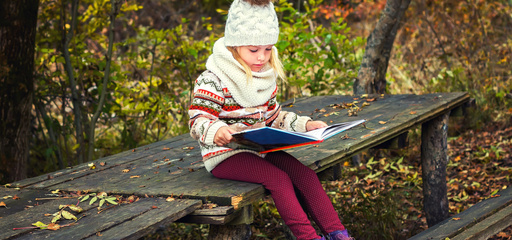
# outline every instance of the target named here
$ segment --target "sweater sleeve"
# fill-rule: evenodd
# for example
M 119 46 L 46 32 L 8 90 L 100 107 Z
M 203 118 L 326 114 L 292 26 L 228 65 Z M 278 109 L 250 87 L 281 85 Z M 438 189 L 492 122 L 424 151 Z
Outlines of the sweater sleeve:
M 276 100 L 275 94 L 269 102 L 269 106 L 266 115 L 267 120 L 266 125 L 275 128 L 283 129 L 288 131 L 303 132 L 307 131 L 306 127 L 306 123 L 312 118 L 304 116 L 300 116 L 292 112 L 286 111 L 282 111 L 280 104 Z
M 228 125 L 219 119 L 219 114 L 224 103 L 224 94 L 219 80 L 207 72 L 205 72 L 198 77 L 195 84 L 193 98 L 190 106 L 188 112 L 190 118 L 189 119 L 190 135 L 195 139 L 206 145 L 213 145 L 214 137 L 218 129 Z

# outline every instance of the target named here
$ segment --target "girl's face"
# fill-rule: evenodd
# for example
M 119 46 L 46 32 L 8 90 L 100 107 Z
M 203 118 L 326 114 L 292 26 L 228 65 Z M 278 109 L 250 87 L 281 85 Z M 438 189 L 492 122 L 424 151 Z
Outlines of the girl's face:
M 269 62 L 271 55 L 273 45 L 265 45 L 263 46 L 243 46 L 237 47 L 238 53 L 244 62 L 250 67 L 253 72 L 259 72 L 264 65 Z

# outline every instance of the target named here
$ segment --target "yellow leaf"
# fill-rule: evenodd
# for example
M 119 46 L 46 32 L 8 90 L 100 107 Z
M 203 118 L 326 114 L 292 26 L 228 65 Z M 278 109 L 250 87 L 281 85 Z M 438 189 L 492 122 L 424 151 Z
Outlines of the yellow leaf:
M 379 121 L 379 124 L 386 124 L 388 122 L 383 121 Z
M 96 167 L 97 166 L 93 163 L 89 163 L 88 166 L 91 170 L 94 170 Z
M 169 197 L 165 200 L 168 202 L 174 201 L 176 199 L 172 197 Z
M 38 227 L 42 229 L 45 229 L 47 225 L 45 224 L 40 221 L 37 222 L 32 224 L 34 226 Z
M 6 204 L 2 201 L 1 203 L 0 201 L 0 207 L 6 207 L 7 208 Z
M 58 189 L 50 192 L 53 194 L 55 194 L 59 193 L 60 190 Z
M 72 210 L 76 212 L 81 212 L 84 210 L 80 207 L 75 205 L 68 205 L 68 207 Z
M 410 114 L 412 115 L 418 113 L 415 111 L 411 111 Z
M 140 178 L 140 175 L 132 175 L 134 176 L 130 176 L 130 178 Z
M 66 219 L 72 219 L 76 221 L 77 219 L 78 218 L 69 212 L 64 210 L 62 212 L 62 216 Z
M 122 172 L 125 173 L 129 172 L 131 170 L 127 169 L 123 169 Z

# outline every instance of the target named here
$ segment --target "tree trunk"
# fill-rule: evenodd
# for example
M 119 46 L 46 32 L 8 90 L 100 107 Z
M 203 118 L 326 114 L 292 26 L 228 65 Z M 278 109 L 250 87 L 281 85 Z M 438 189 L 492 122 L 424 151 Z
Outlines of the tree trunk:
M 387 0 L 384 10 L 375 28 L 369 36 L 367 40 L 365 51 L 359 71 L 358 76 L 354 83 L 353 87 L 354 94 L 373 93 L 377 93 L 381 94 L 386 92 L 386 80 L 385 78 L 391 51 L 398 30 L 401 26 L 402 18 L 409 5 L 411 0 Z
M 39 0 L 0 0 L 0 181 L 11 182 L 27 178 L 27 167 L 29 155 L 29 146 L 30 138 L 32 101 L 34 89 L 34 80 L 33 76 L 34 64 L 35 42 L 36 29 Z

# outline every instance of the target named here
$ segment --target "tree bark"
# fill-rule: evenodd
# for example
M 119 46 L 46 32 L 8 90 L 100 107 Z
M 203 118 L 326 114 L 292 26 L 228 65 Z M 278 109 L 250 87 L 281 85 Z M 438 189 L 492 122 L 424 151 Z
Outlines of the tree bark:
M 0 0 L 0 181 L 11 182 L 27 178 L 27 167 L 29 156 L 30 133 L 32 116 L 31 112 L 34 87 L 34 78 L 33 74 L 34 66 L 35 40 L 39 0 Z
M 367 42 L 360 69 L 359 68 L 358 76 L 354 83 L 353 88 L 354 94 L 358 94 L 369 93 L 367 94 L 377 93 L 381 94 L 386 92 L 386 80 L 385 78 L 391 51 L 398 30 L 401 26 L 403 16 L 409 5 L 411 0 L 387 0 L 384 10 L 375 28 L 367 39 Z

